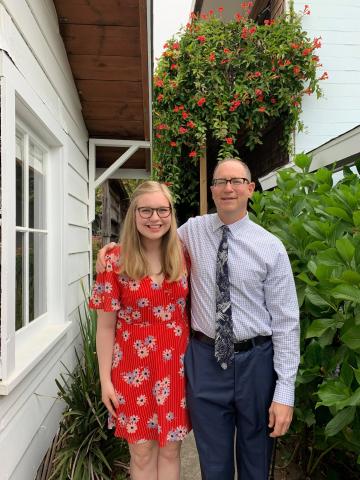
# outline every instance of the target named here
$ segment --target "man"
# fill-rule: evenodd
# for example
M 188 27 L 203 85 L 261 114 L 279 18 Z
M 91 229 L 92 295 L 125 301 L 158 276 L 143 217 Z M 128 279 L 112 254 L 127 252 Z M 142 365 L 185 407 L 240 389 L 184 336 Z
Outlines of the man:
M 273 438 L 286 434 L 292 419 L 295 377 L 299 361 L 299 314 L 295 287 L 289 259 L 280 240 L 250 220 L 247 213 L 247 204 L 255 188 L 247 165 L 237 159 L 227 159 L 219 162 L 215 169 L 211 190 L 217 213 L 190 219 L 177 230 L 191 258 L 191 319 L 193 335 L 185 356 L 185 369 L 187 377 L 187 399 L 200 461 L 203 480 L 232 480 L 234 476 L 234 441 L 236 437 L 236 458 L 238 475 L 241 480 L 267 480 L 271 458 Z

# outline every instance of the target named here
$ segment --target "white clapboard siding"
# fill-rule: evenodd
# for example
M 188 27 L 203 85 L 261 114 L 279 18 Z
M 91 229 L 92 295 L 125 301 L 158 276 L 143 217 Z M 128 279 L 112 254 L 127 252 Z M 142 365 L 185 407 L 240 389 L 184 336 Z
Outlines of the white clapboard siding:
M 80 227 L 73 224 L 69 224 L 66 231 L 66 235 L 68 242 L 68 253 L 73 253 L 71 254 L 87 251 L 89 248 L 90 235 L 88 227 Z
M 324 71 L 328 71 L 329 79 L 321 83 L 324 96 L 319 100 L 314 96 L 304 98 L 301 119 L 305 126 L 305 131 L 295 134 L 295 152 L 309 151 L 359 125 L 360 121 L 360 95 L 359 91 L 360 79 L 360 0 L 344 0 L 340 3 L 334 0 L 313 0 L 309 2 L 295 0 L 295 11 L 301 11 L 306 3 L 310 4 L 311 15 L 304 15 L 303 20 L 303 26 L 311 38 L 322 36 L 322 47 L 317 50 L 322 66 L 319 70 L 319 77 Z
M 83 153 L 87 156 L 87 131 L 81 115 L 81 109 L 75 85 L 65 78 L 64 74 L 58 75 L 64 79 L 62 83 L 59 78 L 54 77 L 51 69 L 57 65 L 56 70 L 60 69 L 56 59 L 59 51 L 52 53 L 48 47 L 46 41 L 26 4 L 25 0 L 7 0 L 6 11 L 0 4 L 0 13 L 2 17 L 2 21 L 6 26 L 5 30 L 8 34 L 7 45 L 9 49 L 8 53 L 17 68 L 51 113 L 54 118 L 59 122 Z M 33 30 L 33 37 L 28 31 L 29 38 L 24 38 L 24 32 L 18 28 L 27 25 L 26 21 L 32 19 L 31 23 Z M 35 44 L 46 50 L 47 55 L 43 55 L 39 52 L 34 51 Z M 50 64 L 38 62 L 42 59 L 47 58 L 48 54 L 52 60 Z M 20 9 L 18 3 L 25 4 Z M 43 38 L 39 44 L 39 36 Z
M 67 172 L 67 177 L 68 193 L 79 200 L 85 203 L 88 203 L 88 184 L 86 180 L 82 177 L 81 177 L 77 171 L 75 171 L 71 165 L 68 165 Z
M 87 275 L 89 272 L 89 252 L 82 252 L 84 253 L 69 254 L 67 259 L 68 265 L 68 284 L 80 279 Z
M 88 205 L 85 203 L 77 199 L 70 195 L 68 195 L 66 201 L 66 205 L 67 205 L 66 209 L 67 221 L 69 225 L 79 226 L 84 228 L 88 228 L 87 214 L 88 210 Z M 72 246 L 70 245 L 68 239 L 68 252 L 72 252 Z
M 69 315 L 76 311 L 79 305 L 81 305 L 84 301 L 84 294 L 82 289 L 83 287 L 87 295 L 89 291 L 89 276 L 87 275 L 69 284 L 67 294 L 67 302 L 66 306 L 67 310 L 67 314 Z
M 87 156 L 84 156 L 73 142 L 69 142 L 67 148 L 66 155 L 66 159 L 69 164 L 85 181 L 88 181 L 88 161 Z

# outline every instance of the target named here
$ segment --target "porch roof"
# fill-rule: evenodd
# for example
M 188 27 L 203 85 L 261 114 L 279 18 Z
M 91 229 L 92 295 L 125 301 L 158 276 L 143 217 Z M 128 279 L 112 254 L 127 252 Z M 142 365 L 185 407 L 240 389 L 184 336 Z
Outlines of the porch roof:
M 126 152 L 127 148 L 116 140 L 130 142 L 135 141 L 150 142 L 151 134 L 151 82 L 152 60 L 151 21 L 151 0 L 53 0 L 57 12 L 60 29 L 82 106 L 83 118 L 89 133 L 90 140 L 95 140 L 96 169 L 105 170 Z M 140 170 L 144 173 L 150 171 L 150 148 L 139 148 L 121 167 L 128 171 Z M 111 146 L 107 146 L 105 140 L 99 146 L 95 139 L 110 140 Z

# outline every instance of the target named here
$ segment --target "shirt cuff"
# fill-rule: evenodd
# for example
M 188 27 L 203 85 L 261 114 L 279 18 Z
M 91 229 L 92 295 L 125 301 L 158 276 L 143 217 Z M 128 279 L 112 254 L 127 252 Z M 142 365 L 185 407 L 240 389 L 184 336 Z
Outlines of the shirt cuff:
M 273 401 L 278 403 L 283 404 L 290 406 L 294 406 L 295 394 L 295 386 L 291 386 L 282 384 L 278 382 L 277 381 L 273 398 Z

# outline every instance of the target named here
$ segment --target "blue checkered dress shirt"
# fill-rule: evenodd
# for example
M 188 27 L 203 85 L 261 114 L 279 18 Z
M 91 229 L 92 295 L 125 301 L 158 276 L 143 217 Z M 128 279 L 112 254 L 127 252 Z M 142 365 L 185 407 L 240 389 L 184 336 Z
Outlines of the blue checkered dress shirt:
M 273 400 L 283 404 L 294 405 L 294 384 L 300 356 L 299 351 L 299 310 L 295 286 L 291 267 L 286 250 L 279 239 L 249 219 L 247 215 L 240 220 L 229 225 L 228 246 L 228 257 L 234 338 L 240 341 L 260 335 L 264 336 L 271 335 L 274 349 L 274 367 L 278 377 Z M 191 308 L 192 328 L 199 331 L 212 338 L 215 336 L 215 314 L 216 310 L 215 297 L 216 260 L 217 252 L 221 238 L 221 228 L 223 224 L 217 214 L 210 214 L 190 219 L 177 230 L 190 255 L 191 261 Z

